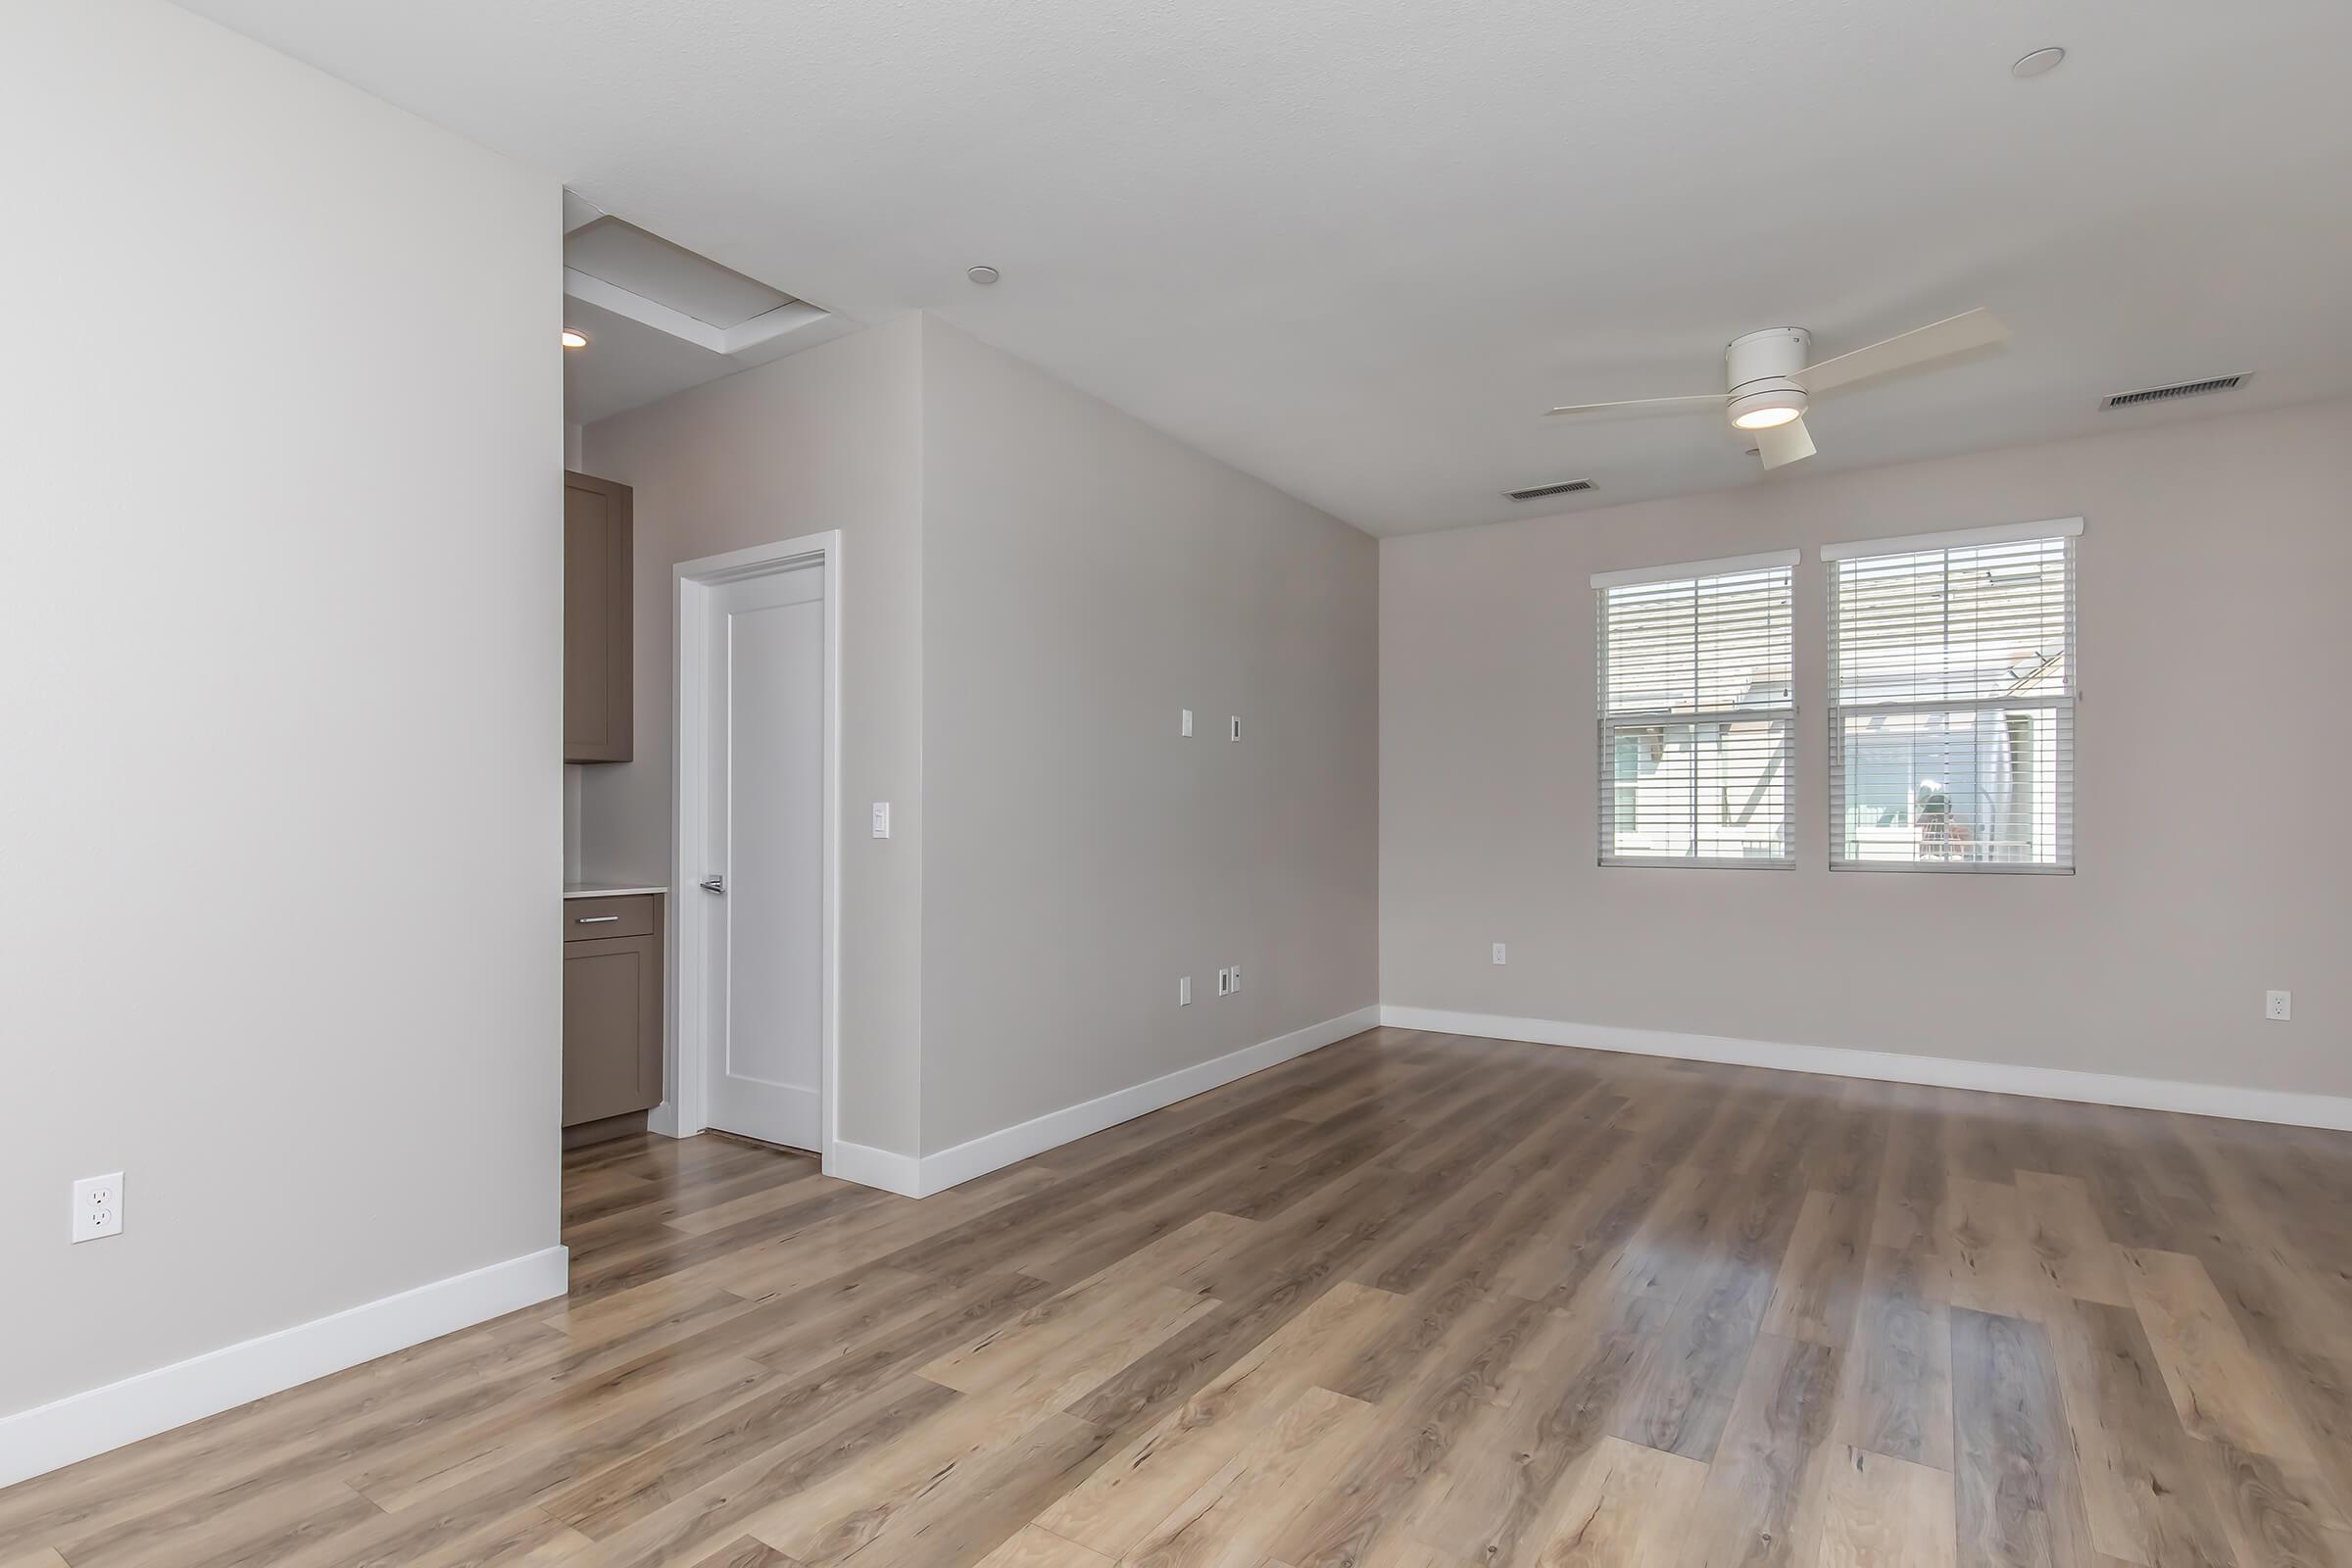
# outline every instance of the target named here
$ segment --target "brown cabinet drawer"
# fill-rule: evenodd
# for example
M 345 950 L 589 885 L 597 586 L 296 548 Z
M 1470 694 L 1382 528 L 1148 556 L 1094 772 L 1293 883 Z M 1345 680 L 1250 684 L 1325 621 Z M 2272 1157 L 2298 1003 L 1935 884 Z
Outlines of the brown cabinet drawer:
M 650 935 L 658 930 L 658 894 L 606 897 L 587 897 L 563 900 L 564 941 L 573 941 Z

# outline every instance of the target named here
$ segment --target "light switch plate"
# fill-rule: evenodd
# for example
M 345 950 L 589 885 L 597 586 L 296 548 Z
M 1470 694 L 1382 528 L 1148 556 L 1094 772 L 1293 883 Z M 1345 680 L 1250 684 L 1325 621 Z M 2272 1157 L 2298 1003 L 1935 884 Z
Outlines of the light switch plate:
M 885 840 L 891 838 L 891 807 L 889 802 L 873 802 L 871 808 L 871 835 L 874 839 Z
M 1180 734 L 1181 738 L 1192 738 L 1194 734 L 1194 711 L 1189 709 L 1181 710 Z

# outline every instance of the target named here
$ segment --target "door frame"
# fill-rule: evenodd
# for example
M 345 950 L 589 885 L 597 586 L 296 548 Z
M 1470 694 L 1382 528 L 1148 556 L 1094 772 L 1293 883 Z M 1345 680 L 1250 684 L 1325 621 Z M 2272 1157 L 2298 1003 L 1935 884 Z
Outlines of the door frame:
M 707 812 L 709 650 L 712 590 L 725 584 L 815 564 L 822 574 L 823 634 L 821 977 L 820 1163 L 827 1173 L 836 1165 L 837 1127 L 841 820 L 840 759 L 841 532 L 828 530 L 674 564 L 675 634 L 672 725 L 672 874 L 669 1012 L 664 1067 L 665 1099 L 649 1119 L 652 1129 L 678 1138 L 708 1130 L 707 954 L 711 924 L 699 862 Z

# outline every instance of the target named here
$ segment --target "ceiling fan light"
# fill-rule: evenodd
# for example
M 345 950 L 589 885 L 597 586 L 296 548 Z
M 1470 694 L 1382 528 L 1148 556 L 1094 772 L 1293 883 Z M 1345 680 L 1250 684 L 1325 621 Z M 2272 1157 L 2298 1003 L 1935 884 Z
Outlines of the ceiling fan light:
M 1747 410 L 1736 416 L 1733 421 L 1737 427 L 1749 430 L 1778 427 L 1799 417 L 1802 411 L 1794 406 L 1769 406 Z

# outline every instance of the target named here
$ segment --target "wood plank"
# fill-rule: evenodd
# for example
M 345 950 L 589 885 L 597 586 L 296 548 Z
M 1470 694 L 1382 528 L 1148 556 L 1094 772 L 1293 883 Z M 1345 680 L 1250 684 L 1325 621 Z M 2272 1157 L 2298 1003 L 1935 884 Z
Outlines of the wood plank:
M 2016 1181 L 2024 1205 L 2028 1242 L 2052 1292 L 2070 1298 L 2127 1308 L 2132 1304 L 2116 1251 L 2099 1223 L 2084 1183 L 2079 1178 L 2021 1170 Z
M 1400 1300 L 1387 1294 L 1343 1281 L 1150 1428 L 1038 1516 L 1046 1528 L 1111 1557 L 1123 1556 L 1184 1499 L 1247 1447 L 1285 1407 L 1350 1358 L 1359 1347 L 1394 1317 Z
M 2129 1309 L 2081 1301 L 2046 1320 L 2093 1544 L 2102 1552 L 2153 1568 L 2224 1568 L 2235 1560 L 2206 1488 L 2198 1446 L 2180 1425 L 2161 1372 L 2138 1319 Z
M 1676 1563 L 1706 1479 L 1707 1467 L 1699 1462 L 1603 1436 L 1559 1490 L 1541 1533 L 1540 1568 L 1670 1568 Z
M 2126 1283 L 2183 1427 L 2193 1435 L 2283 1460 L 2301 1469 L 2311 1469 L 2315 1461 L 2299 1418 L 2246 1343 L 2201 1261 L 2182 1253 L 2134 1249 L 2124 1250 Z
M 1936 1217 L 1936 1240 L 1944 1270 L 1943 1298 L 1949 1304 L 1997 1315 L 2025 1318 L 2038 1317 L 2049 1293 L 2039 1261 L 2029 1241 L 2024 1201 L 2017 1188 L 2009 1184 L 1955 1175 L 1947 1184 L 1945 1200 Z
M 1807 1192 L 1789 1246 L 1776 1279 L 1762 1324 L 1763 1332 L 1833 1347 L 1848 1344 L 1862 1288 L 1873 1204 L 1863 1196 L 1841 1195 L 1816 1190 Z
M 1112 1560 L 1054 1534 L 1040 1526 L 1031 1525 L 1023 1528 L 981 1561 L 978 1568 L 1111 1568 Z
M 1491 1414 L 1475 1412 L 1460 1444 L 1444 1465 L 1444 1485 L 1427 1490 L 1405 1528 L 1479 1562 L 1513 1561 L 1546 1539 L 1546 1511 L 1565 1476 L 1607 1441 L 1609 1424 L 1629 1385 L 1640 1375 L 1671 1304 L 1621 1286 L 1611 1289 L 1595 1281 L 1568 1310 L 1551 1313 L 1529 1341 L 1534 1351 L 1505 1372 L 1505 1399 Z
M 1925 1281 L 1941 1275 L 1918 1252 L 1874 1247 L 1867 1262 L 1854 1347 L 1842 1381 L 1838 1435 L 1854 1447 L 1948 1471 L 1953 1464 L 1951 1366 L 1948 1308 L 1929 1294 Z
M 1951 1312 L 1955 1429 L 1955 1505 L 1959 1563 L 2013 1568 L 2076 1568 L 2094 1556 L 2054 1360 L 2042 1329 L 2034 1322 L 1955 1306 Z
M 1375 1407 L 1318 1388 L 1308 1388 L 1250 1444 L 1152 1527 L 1121 1560 L 1135 1568 L 1250 1568 L 1262 1559 L 1279 1533 L 1325 1489 L 1376 1423 Z
M 1802 1201 L 1801 1190 L 1767 1180 L 1758 1186 L 1740 1172 L 1721 1176 L 1711 1197 L 1705 1251 L 1639 1382 L 1629 1391 L 1613 1431 L 1628 1441 L 1704 1460 L 1711 1459 L 1727 1424 Z
M 786 1555 L 748 1536 L 730 1544 L 699 1561 L 694 1568 L 803 1568 Z
M 1823 1517 L 1819 1568 L 1955 1568 L 1956 1536 L 1953 1477 L 1947 1472 L 1846 1446 L 1831 1478 Z
M 1820 1548 L 1822 1506 L 1834 1451 L 1829 1440 L 1835 1403 L 1838 1352 L 1830 1348 L 1769 1335 L 1758 1338 L 1695 1508 L 1681 1558 L 1685 1568 L 1729 1568 L 1733 1565 L 1812 1565 Z
M 1396 1394 L 1387 1418 L 1330 1486 L 1274 1538 L 1266 1554 L 1300 1568 L 1335 1568 L 1359 1562 L 1386 1535 L 1400 1534 L 1423 1487 L 1432 1481 L 1474 1415 L 1489 1406 L 1506 1367 L 1528 1336 L 1544 1322 L 1545 1307 L 1503 1296 L 1461 1317 L 1455 1332 L 1434 1348 L 1419 1378 Z

